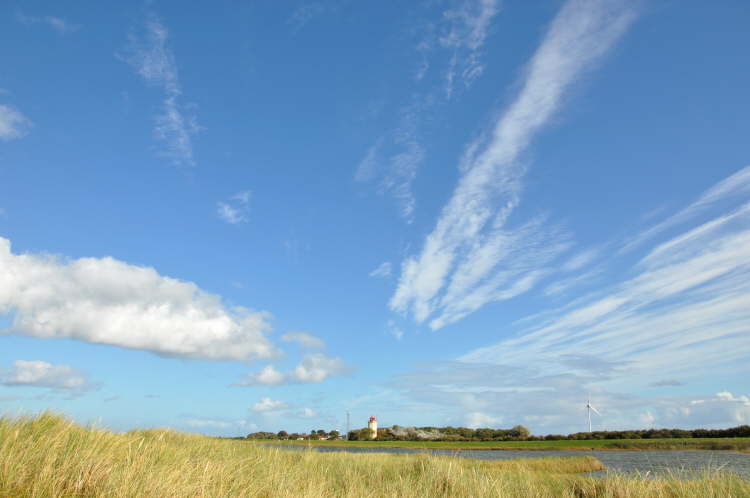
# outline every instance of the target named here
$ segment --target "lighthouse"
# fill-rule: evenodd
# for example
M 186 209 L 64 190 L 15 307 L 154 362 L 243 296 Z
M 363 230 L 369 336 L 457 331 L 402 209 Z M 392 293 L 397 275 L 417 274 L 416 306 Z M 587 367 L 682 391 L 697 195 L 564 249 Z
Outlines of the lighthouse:
M 374 440 L 375 439 L 377 438 L 377 418 L 374 416 L 370 416 L 369 419 L 368 424 L 368 428 L 370 432 L 370 438 Z

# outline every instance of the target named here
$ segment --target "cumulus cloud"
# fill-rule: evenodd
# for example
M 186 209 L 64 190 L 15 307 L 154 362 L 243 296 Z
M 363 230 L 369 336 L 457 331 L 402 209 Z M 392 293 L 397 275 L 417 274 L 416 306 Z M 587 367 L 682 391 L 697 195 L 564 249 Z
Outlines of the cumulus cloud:
M 306 354 L 300 363 L 291 371 L 284 373 L 280 372 L 270 365 L 257 372 L 248 374 L 246 378 L 233 384 L 235 386 L 245 386 L 274 385 L 300 383 L 319 383 L 332 376 L 346 375 L 354 369 L 340 358 L 328 356 L 322 353 Z
M 286 409 L 289 405 L 282 401 L 278 400 L 274 400 L 268 397 L 264 397 L 252 406 L 251 410 L 258 413 L 264 413 L 277 412 Z
M 299 331 L 297 332 L 290 332 L 286 333 L 281 336 L 282 341 L 296 343 L 301 347 L 305 349 L 321 349 L 325 347 L 325 342 L 321 339 L 309 333 Z
M 321 382 L 331 376 L 342 375 L 350 372 L 351 368 L 340 358 L 335 358 L 319 353 L 305 356 L 300 364 L 298 365 L 290 372 L 289 377 L 295 381 L 305 383 L 314 383 Z
M 86 373 L 66 365 L 55 365 L 42 361 L 32 361 L 16 360 L 10 369 L 0 369 L 0 384 L 7 386 L 21 386 L 47 388 L 56 391 L 80 394 L 95 387 L 90 381 Z
M 564 240 L 549 239 L 550 228 L 533 221 L 513 230 L 507 226 L 509 217 L 519 203 L 525 169 L 518 162 L 519 157 L 537 134 L 560 109 L 564 96 L 573 84 L 602 58 L 621 36 L 635 16 L 628 3 L 620 0 L 569 0 L 558 13 L 529 64 L 520 92 L 491 130 L 478 140 L 468 145 L 460 166 L 462 176 L 448 204 L 444 207 L 433 231 L 427 236 L 420 255 L 408 258 L 403 264 L 397 288 L 388 305 L 396 312 L 411 313 L 417 322 L 430 321 L 431 328 L 437 329 L 455 321 L 491 302 L 510 298 L 533 288 L 549 269 L 544 267 L 567 248 Z M 536 253 L 521 267 L 509 255 L 514 254 L 527 255 L 526 246 Z
M 234 224 L 246 223 L 249 218 L 249 203 L 251 196 L 251 191 L 244 191 L 236 194 L 226 201 L 221 201 L 217 203 L 217 212 L 220 218 L 227 223 Z
M 287 382 L 287 376 L 279 371 L 272 365 L 268 365 L 257 372 L 248 374 L 245 380 L 239 381 L 233 384 L 235 386 L 247 386 L 270 385 L 280 385 Z
M 143 38 L 130 37 L 127 53 L 123 57 L 148 84 L 161 88 L 164 93 L 162 112 L 155 117 L 154 137 L 166 145 L 161 154 L 172 159 L 175 164 L 191 166 L 195 164 L 191 136 L 197 133 L 200 129 L 195 116 L 190 112 L 190 106 L 180 105 L 179 100 L 182 94 L 175 57 L 167 46 L 168 30 L 153 14 L 147 22 Z
M 228 308 L 222 302 L 220 297 L 201 290 L 195 284 L 159 275 L 154 269 L 132 265 L 108 257 L 67 260 L 46 255 L 12 254 L 10 241 L 0 238 L 0 313 L 14 312 L 12 332 L 40 338 L 68 338 L 132 349 L 146 350 L 166 357 L 245 361 L 261 358 L 275 358 L 278 353 L 266 335 L 270 330 L 269 314 L 240 307 Z
M 19 111 L 10 106 L 0 104 L 0 140 L 7 141 L 21 138 L 25 136 L 32 125 L 31 121 Z

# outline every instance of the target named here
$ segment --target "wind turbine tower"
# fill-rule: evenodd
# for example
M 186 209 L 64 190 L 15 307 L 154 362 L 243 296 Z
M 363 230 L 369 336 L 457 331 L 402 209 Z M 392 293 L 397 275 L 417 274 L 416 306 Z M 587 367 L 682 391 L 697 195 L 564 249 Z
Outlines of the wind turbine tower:
M 591 405 L 590 400 L 590 395 L 589 397 L 586 406 L 588 419 L 589 433 L 593 432 L 592 431 L 591 412 L 592 411 L 598 415 L 602 416 L 601 415 L 593 405 Z
M 347 409 L 346 414 L 346 440 L 350 439 L 349 438 L 350 426 L 350 413 Z

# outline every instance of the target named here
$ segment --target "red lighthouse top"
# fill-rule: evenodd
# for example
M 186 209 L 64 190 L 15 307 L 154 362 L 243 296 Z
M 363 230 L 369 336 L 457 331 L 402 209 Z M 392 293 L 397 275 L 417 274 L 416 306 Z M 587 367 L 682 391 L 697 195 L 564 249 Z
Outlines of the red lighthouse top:
M 370 422 L 377 422 L 377 418 L 374 416 L 370 416 L 369 421 Z

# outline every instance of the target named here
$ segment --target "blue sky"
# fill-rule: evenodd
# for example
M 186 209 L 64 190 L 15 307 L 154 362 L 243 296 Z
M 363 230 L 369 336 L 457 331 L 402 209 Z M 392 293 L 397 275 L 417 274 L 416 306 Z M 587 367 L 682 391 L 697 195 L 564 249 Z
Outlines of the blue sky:
M 593 420 L 595 428 L 722 427 L 750 423 L 750 393 L 745 382 L 750 356 L 750 100 L 749 9 L 746 2 L 585 0 L 547 1 L 482 0 L 369 3 L 323 0 L 312 2 L 212 2 L 185 9 L 183 2 L 6 2 L 0 10 L 1 45 L 0 108 L 0 411 L 12 415 L 50 409 L 120 430 L 154 425 L 219 435 L 240 435 L 255 430 L 344 429 L 347 409 L 356 428 L 376 414 L 382 425 L 527 426 L 536 434 L 584 431 L 587 396 L 603 415 Z

